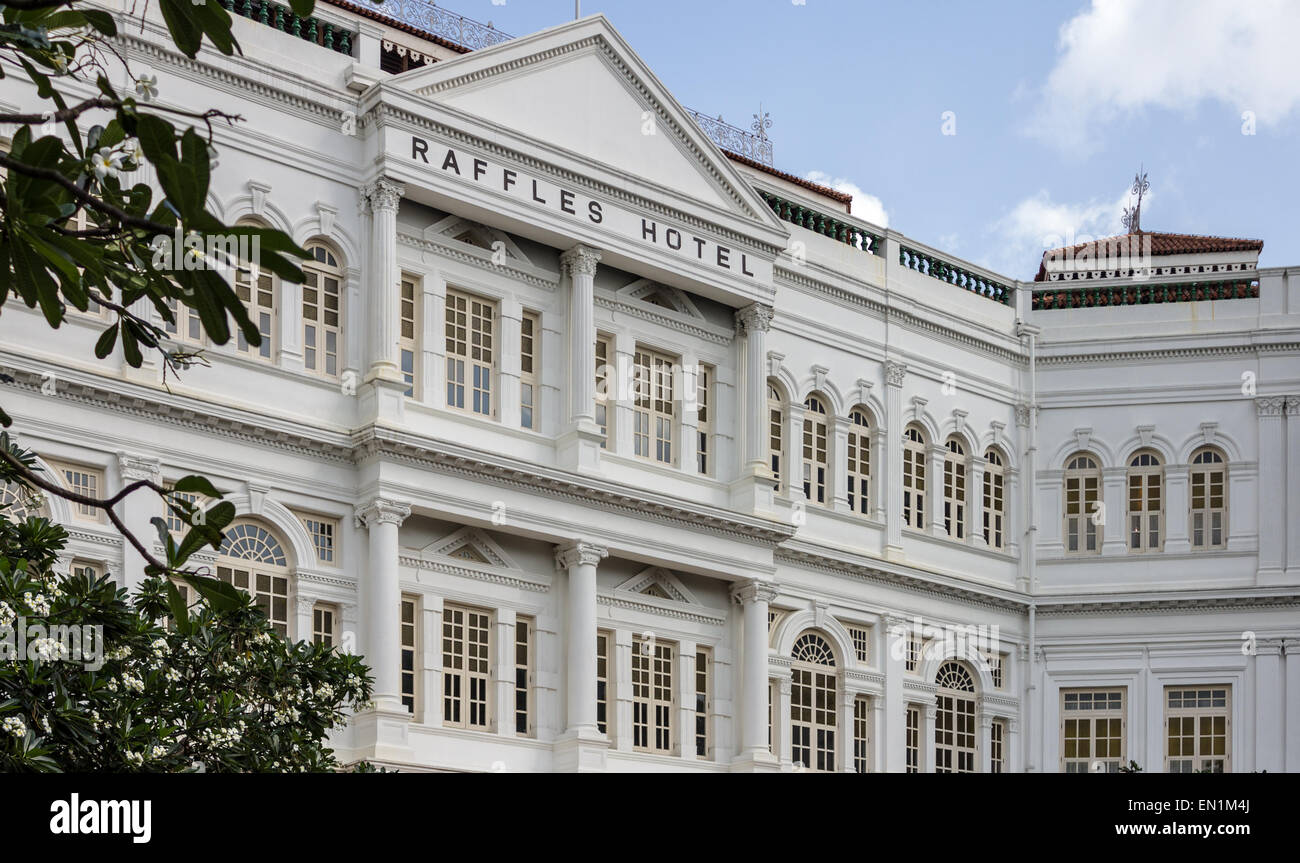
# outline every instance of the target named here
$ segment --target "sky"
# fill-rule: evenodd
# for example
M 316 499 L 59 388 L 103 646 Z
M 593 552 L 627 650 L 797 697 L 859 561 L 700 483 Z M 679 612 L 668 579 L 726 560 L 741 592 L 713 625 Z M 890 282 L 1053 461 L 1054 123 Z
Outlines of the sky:
M 1044 248 L 1125 232 L 1120 220 L 1136 173 L 1144 169 L 1151 185 L 1142 206 L 1142 229 L 1263 239 L 1262 267 L 1300 263 L 1300 0 L 1045 0 L 996 2 L 841 0 L 581 0 L 582 14 L 603 13 L 682 105 L 747 129 L 759 107 L 771 116 L 775 168 L 853 193 L 853 213 L 1012 278 L 1032 279 Z M 519 37 L 573 19 L 574 0 L 444 0 L 438 5 Z

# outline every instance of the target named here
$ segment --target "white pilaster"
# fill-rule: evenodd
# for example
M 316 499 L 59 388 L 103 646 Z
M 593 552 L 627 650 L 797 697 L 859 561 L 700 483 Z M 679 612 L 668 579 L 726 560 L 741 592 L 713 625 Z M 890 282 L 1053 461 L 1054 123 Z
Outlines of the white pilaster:
M 773 760 L 767 744 L 768 708 L 768 605 L 777 594 L 777 588 L 769 582 L 751 580 L 733 587 L 732 598 L 742 606 L 743 612 L 741 652 L 742 656 L 741 695 L 739 717 L 741 746 L 736 764 L 739 769 L 758 770 L 773 767 Z
M 1105 523 L 1103 529 L 1101 552 L 1103 556 L 1126 555 L 1128 538 L 1127 529 L 1127 500 L 1126 495 L 1127 469 L 1122 466 L 1103 467 L 1103 501 L 1105 508 Z
M 371 215 L 369 258 L 364 288 L 369 318 L 368 370 L 364 378 L 368 381 L 378 378 L 401 381 L 400 367 L 398 362 L 400 335 L 400 274 L 397 258 L 396 212 L 405 191 L 404 186 L 386 179 L 381 179 L 366 188 L 364 193 Z
M 500 302 L 500 343 L 498 348 L 499 364 L 499 395 L 498 412 L 503 427 L 513 429 L 520 427 L 521 417 L 520 392 L 521 360 L 522 306 L 517 299 L 507 298 Z
M 556 745 L 557 768 L 570 772 L 600 771 L 604 769 L 607 740 L 598 730 L 596 721 L 597 565 L 608 553 L 604 547 L 584 541 L 577 541 L 556 549 L 556 566 L 568 573 L 566 629 L 566 687 L 567 691 L 566 730 Z
M 885 364 L 886 398 L 885 439 L 887 443 L 883 448 L 885 465 L 882 476 L 886 477 L 884 492 L 880 497 L 885 504 L 886 538 L 885 557 L 890 558 L 900 558 L 903 553 L 902 542 L 903 492 L 902 485 L 903 477 L 902 454 L 904 421 L 902 403 L 902 388 L 906 375 L 907 365 L 888 360 Z
M 151 523 L 153 517 L 165 517 L 165 505 L 156 492 L 147 488 L 141 488 L 126 496 L 116 507 L 116 512 L 132 535 L 147 549 L 153 549 L 157 541 L 157 531 Z M 159 460 L 118 451 L 117 458 L 121 487 L 143 480 L 161 484 L 160 465 Z M 117 581 L 129 590 L 134 590 L 145 578 L 146 559 L 130 542 L 123 541 L 123 570 L 117 574 Z

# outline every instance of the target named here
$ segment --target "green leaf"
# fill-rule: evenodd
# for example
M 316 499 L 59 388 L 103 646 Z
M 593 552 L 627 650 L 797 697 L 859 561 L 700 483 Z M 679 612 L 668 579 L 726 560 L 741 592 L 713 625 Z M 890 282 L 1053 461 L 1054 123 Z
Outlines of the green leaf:
M 171 615 L 176 629 L 181 633 L 188 636 L 192 630 L 192 623 L 190 619 L 186 603 L 175 584 L 168 578 L 164 583 Z
M 100 359 L 107 357 L 113 350 L 115 346 L 119 327 L 115 324 L 105 330 L 97 340 L 94 350 L 95 356 Z
M 173 488 L 176 492 L 197 493 L 210 498 L 220 498 L 221 495 L 207 478 L 199 475 L 187 475 L 176 482 Z
M 209 604 L 213 609 L 219 612 L 236 610 L 245 604 L 247 594 L 232 585 L 214 578 L 186 574 L 181 576 L 183 580 L 192 586 Z

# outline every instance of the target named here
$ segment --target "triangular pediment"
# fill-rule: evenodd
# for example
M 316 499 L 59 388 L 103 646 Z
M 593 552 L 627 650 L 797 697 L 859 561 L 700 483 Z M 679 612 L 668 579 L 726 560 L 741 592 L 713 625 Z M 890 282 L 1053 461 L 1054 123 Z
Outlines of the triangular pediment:
M 621 299 L 645 303 L 669 310 L 694 319 L 704 319 L 703 315 L 687 293 L 675 287 L 659 284 L 647 279 L 639 279 L 620 289 L 617 294 Z
M 690 605 L 700 605 L 698 601 L 673 573 L 661 567 L 650 567 L 618 585 L 614 590 L 637 594 L 658 599 Z
M 664 87 L 602 15 L 596 15 L 396 76 L 392 84 L 520 135 L 540 145 L 593 162 L 634 183 L 657 186 L 689 199 L 788 234 L 741 174 Z
M 530 260 L 509 235 L 499 229 L 481 224 L 458 216 L 452 215 L 425 229 L 424 234 L 426 239 L 452 240 L 470 245 L 490 254 L 495 254 L 498 250 L 503 253 L 507 259 L 532 264 Z
M 496 568 L 515 570 L 520 569 L 499 545 L 485 532 L 478 528 L 467 526 L 421 548 L 421 556 L 427 559 L 446 558 L 460 562 Z

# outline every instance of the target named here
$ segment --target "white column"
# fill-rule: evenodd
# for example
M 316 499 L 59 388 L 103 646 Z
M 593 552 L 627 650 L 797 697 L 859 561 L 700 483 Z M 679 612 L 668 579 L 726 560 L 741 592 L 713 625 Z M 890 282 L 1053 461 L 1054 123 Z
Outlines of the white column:
M 839 743 L 837 747 L 837 761 L 835 768 L 838 772 L 849 773 L 854 772 L 854 703 L 856 694 L 848 689 L 841 679 L 838 695 L 836 731 Z
M 944 464 L 948 450 L 941 444 L 931 443 L 926 450 L 926 495 L 927 523 L 925 532 L 933 536 L 944 538 L 949 537 L 944 522 Z
M 368 528 L 369 564 L 363 584 L 363 601 L 365 658 L 375 677 L 373 700 L 377 708 L 404 712 L 400 691 L 400 650 L 399 621 L 401 597 L 399 583 L 399 527 L 410 514 L 410 506 L 388 499 L 376 498 L 356 512 L 357 526 Z
M 1165 499 L 1164 524 L 1165 536 L 1163 548 L 1166 553 L 1184 553 L 1190 551 L 1189 526 L 1189 469 L 1187 465 L 1170 465 L 1165 467 Z
M 920 773 L 935 773 L 935 733 L 937 713 L 937 705 L 932 702 L 923 705 L 922 714 L 922 722 L 918 737 Z
M 1285 397 L 1256 397 L 1259 448 L 1258 455 L 1258 540 L 1259 544 L 1258 565 L 1258 580 L 1262 583 L 1281 579 L 1284 569 L 1285 520 L 1284 501 L 1286 496 L 1283 430 L 1283 415 Z
M 165 517 L 165 505 L 153 489 L 141 488 L 126 496 L 116 507 L 116 513 L 133 536 L 148 550 L 152 550 L 157 542 L 157 532 L 150 520 L 155 517 Z M 121 487 L 143 480 L 161 484 L 160 464 L 158 460 L 118 451 L 117 456 Z M 123 541 L 123 571 L 117 574 L 117 582 L 131 591 L 145 579 L 146 558 L 128 541 Z
M 848 439 L 850 423 L 847 417 L 836 416 L 829 419 L 832 425 L 832 439 L 828 456 L 829 469 L 827 500 L 836 512 L 850 512 L 847 495 L 848 487 Z
M 767 739 L 768 713 L 768 618 L 769 604 L 777 594 L 777 588 L 770 583 L 751 579 L 732 588 L 732 596 L 743 608 L 742 636 L 742 674 L 740 710 L 738 717 L 741 730 L 739 760 L 749 765 L 771 762 Z
M 679 419 L 679 440 L 676 446 L 676 455 L 679 469 L 688 474 L 698 474 L 698 409 L 697 399 L 698 389 L 698 359 L 692 351 L 684 351 L 681 358 L 681 371 L 674 383 L 675 387 L 680 387 L 680 391 L 675 394 Z
M 568 382 L 570 395 L 568 416 L 570 424 L 595 427 L 595 373 L 594 276 L 601 256 L 598 251 L 579 245 L 560 255 L 561 270 L 569 279 L 569 317 L 568 322 L 569 344 Z
M 520 427 L 521 356 L 520 352 L 523 310 L 519 301 L 511 298 L 501 300 L 500 307 L 501 332 L 498 350 L 500 376 L 498 416 L 503 427 L 512 429 Z
M 786 428 L 783 437 L 783 452 L 782 456 L 784 489 L 782 494 L 802 506 L 807 506 L 811 503 L 805 495 L 803 485 L 803 433 L 805 413 L 802 403 L 791 403 L 787 409 Z
M 741 377 L 744 396 L 742 402 L 744 419 L 742 475 L 768 475 L 766 432 L 767 416 L 767 355 L 766 338 L 771 326 L 773 308 L 755 303 L 740 310 L 735 315 L 738 332 L 744 336 L 744 350 Z
M 566 681 L 567 697 L 567 734 L 582 737 L 598 738 L 596 719 L 596 703 L 597 565 L 608 553 L 604 547 L 591 543 L 579 541 L 557 549 L 556 566 L 568 572 L 567 609 Z
M 678 643 L 679 659 L 679 675 L 676 688 L 679 707 L 678 712 L 678 736 L 680 758 L 689 761 L 697 760 L 695 741 L 695 691 L 696 645 L 694 641 L 684 640 Z
M 774 717 L 772 723 L 772 756 L 782 769 L 789 769 L 792 765 L 791 711 L 792 697 L 792 682 L 790 669 L 786 668 L 775 676 L 776 699 L 773 708 Z
M 608 737 L 613 741 L 615 750 L 622 752 L 631 752 L 633 747 L 632 718 L 632 671 L 633 633 L 629 630 L 621 629 L 614 632 L 610 671 L 612 692 L 608 695 L 607 719 Z
M 1281 642 L 1277 640 L 1257 642 L 1255 660 L 1255 752 L 1254 769 L 1258 771 L 1265 770 L 1272 773 L 1285 772 L 1284 755 L 1284 695 L 1286 682 L 1281 653 Z
M 277 339 L 278 343 L 279 363 L 282 368 L 297 371 L 304 370 L 304 358 L 303 353 L 302 284 L 277 279 L 279 289 L 277 298 L 279 315 Z
M 984 477 L 988 462 L 983 457 L 975 456 L 970 459 L 967 480 L 967 507 L 968 531 L 972 544 L 981 548 L 987 548 L 988 544 L 984 537 L 983 504 Z M 1006 495 L 1007 490 L 1004 486 L 1004 502 L 1009 499 Z
M 613 355 L 610 359 L 613 365 L 608 383 L 607 404 L 607 417 L 612 417 L 613 427 L 609 446 L 612 451 L 623 456 L 634 455 L 634 376 L 635 340 L 630 331 L 623 329 L 614 334 L 613 345 Z
M 442 625 L 444 610 L 444 599 L 435 595 L 425 595 L 421 604 L 422 616 L 420 633 L 422 650 L 420 691 L 423 703 L 422 720 L 425 726 L 442 727 Z
M 368 370 L 366 381 L 378 378 L 401 381 L 400 367 L 398 363 L 400 335 L 400 274 L 397 259 L 396 213 L 406 188 L 386 179 L 382 179 L 365 188 L 364 194 L 371 213 L 370 259 L 364 291 L 369 318 Z
M 901 773 L 906 772 L 906 726 L 907 702 L 903 689 L 906 650 L 909 621 L 900 616 L 888 615 L 883 619 L 884 627 L 883 643 L 884 647 L 882 667 L 885 671 L 884 724 L 878 732 L 884 737 L 884 755 L 880 769 L 889 772 Z
M 991 745 L 993 716 L 981 710 L 978 716 L 978 724 L 977 755 L 979 766 L 979 772 L 986 774 L 992 773 L 992 749 Z M 1003 745 L 1003 754 L 1005 762 L 1005 739 Z
M 902 363 L 887 360 L 885 364 L 886 390 L 886 404 L 884 460 L 884 476 L 886 480 L 881 499 L 885 506 L 886 538 L 885 557 L 902 557 L 903 477 L 902 461 L 903 429 L 902 389 L 907 367 Z
M 515 736 L 515 681 L 514 677 L 515 663 L 515 635 L 516 613 L 513 609 L 500 608 L 495 616 L 492 664 L 494 673 L 492 683 L 495 688 L 494 698 L 497 708 L 495 712 L 496 733 L 502 736 Z
M 1127 501 L 1126 497 L 1127 469 L 1122 466 L 1103 467 L 1103 500 L 1105 507 L 1105 521 L 1103 532 L 1101 552 L 1103 556 L 1122 555 L 1127 554 Z

